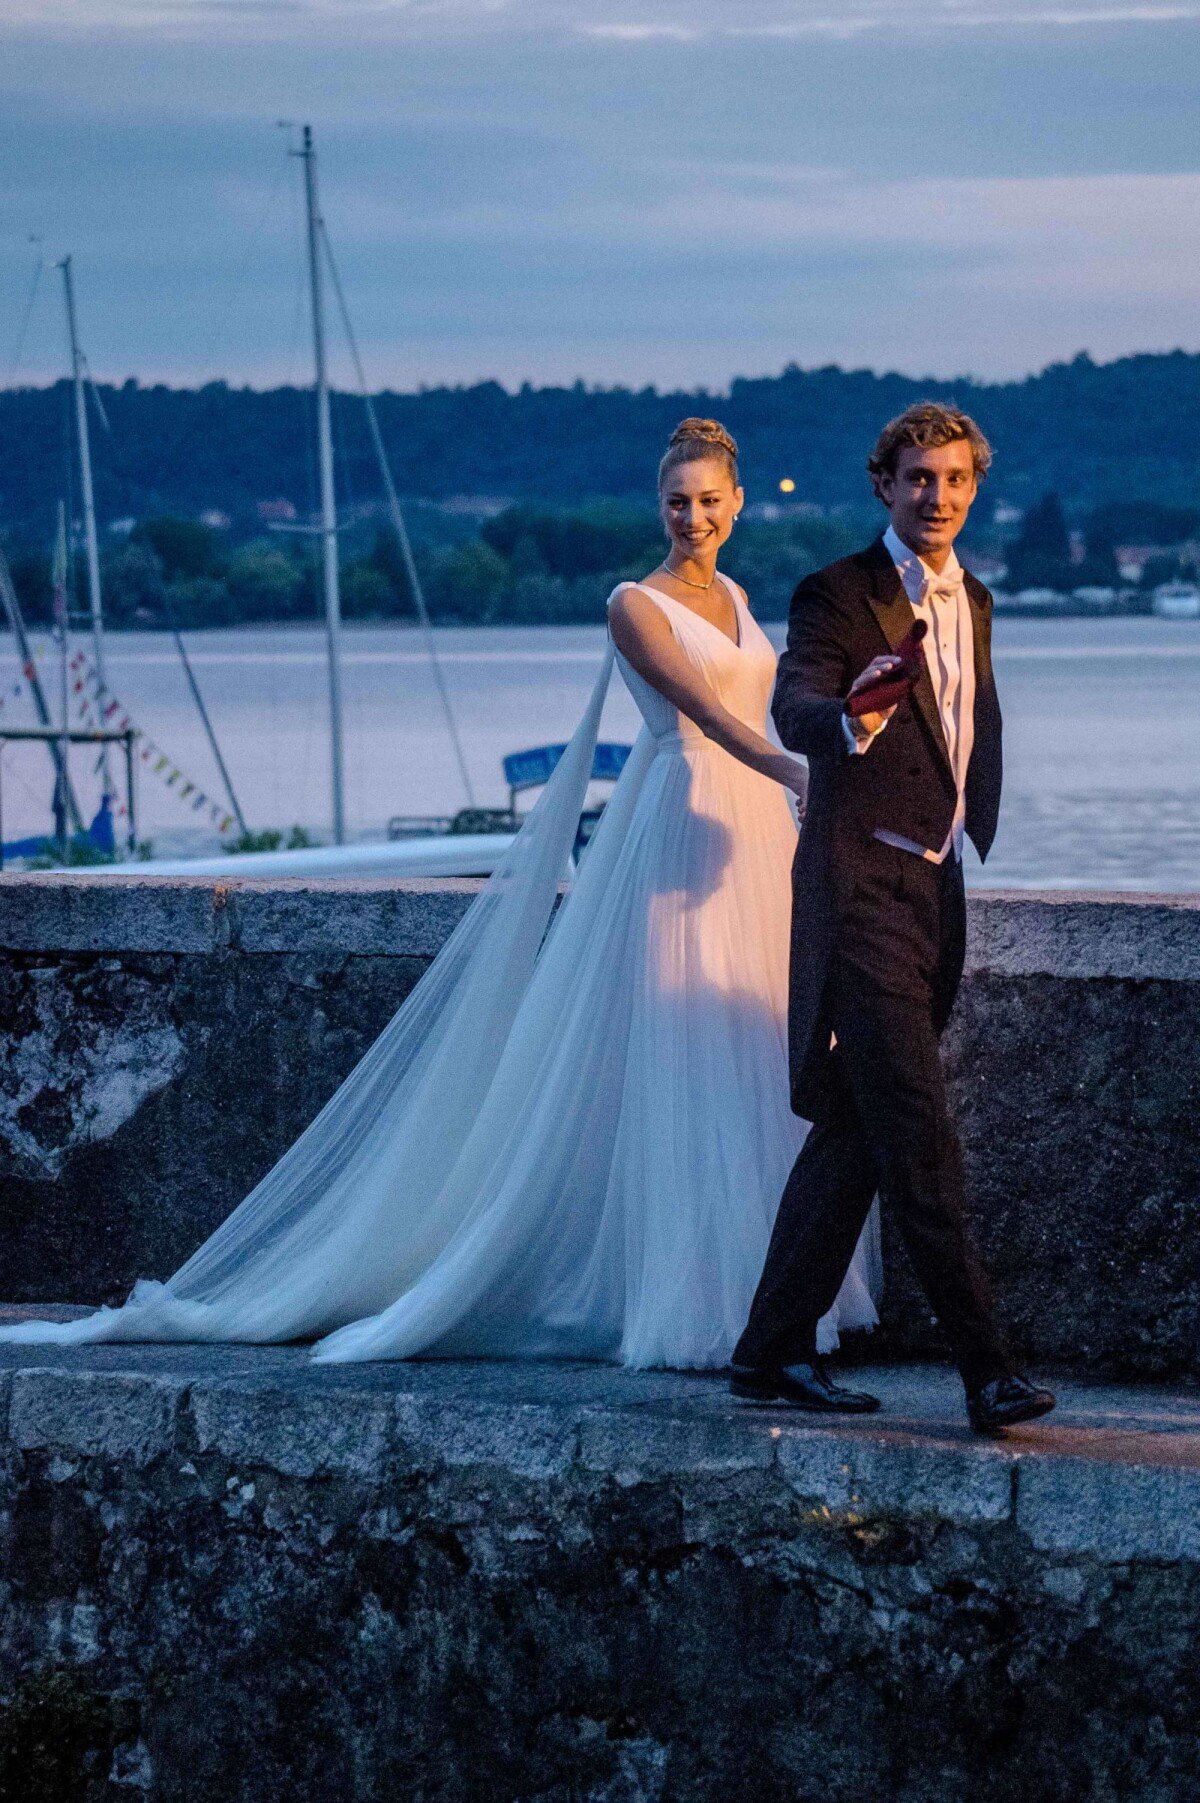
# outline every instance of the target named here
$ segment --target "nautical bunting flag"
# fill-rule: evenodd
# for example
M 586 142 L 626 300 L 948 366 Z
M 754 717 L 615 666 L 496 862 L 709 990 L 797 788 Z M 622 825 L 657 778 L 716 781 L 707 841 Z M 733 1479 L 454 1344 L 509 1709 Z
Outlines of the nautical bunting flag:
M 141 729 L 101 677 L 93 664 L 82 651 L 77 651 L 69 661 L 78 716 L 85 727 L 92 730 L 106 724 L 111 731 L 132 732 L 139 743 L 138 755 L 142 763 L 149 766 L 151 775 L 161 776 L 170 768 L 163 780 L 182 799 L 190 799 L 193 811 L 207 810 L 211 820 L 222 835 L 235 825 L 234 817 L 194 783 L 188 780 L 167 754 Z M 127 811 L 124 804 L 118 804 L 117 813 L 123 816 Z M 19 694 L 23 685 L 19 681 L 10 693 Z M 9 691 L 0 692 L 0 708 Z M 113 726 L 113 717 L 120 714 L 120 720 Z M 93 701 L 99 712 L 99 719 L 93 708 Z

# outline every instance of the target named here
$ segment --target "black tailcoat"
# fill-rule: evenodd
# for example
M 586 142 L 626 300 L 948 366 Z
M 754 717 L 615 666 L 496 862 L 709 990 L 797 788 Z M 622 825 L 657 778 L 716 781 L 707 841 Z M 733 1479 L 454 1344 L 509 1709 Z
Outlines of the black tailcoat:
M 825 983 L 834 950 L 852 959 L 865 908 L 876 914 L 883 860 L 910 857 L 873 839 L 881 827 L 935 850 L 941 848 L 953 822 L 957 791 L 928 669 L 865 754 L 851 755 L 843 736 L 843 702 L 853 680 L 874 657 L 895 650 L 914 622 L 914 613 L 882 537 L 865 550 L 811 574 L 800 583 L 791 602 L 787 648 L 780 661 L 771 713 L 784 746 L 808 758 L 810 775 L 807 811 L 794 864 L 789 1035 L 793 1108 L 811 1120 L 821 1093 L 830 1039 Z M 991 663 L 991 596 L 969 573 L 965 578 L 972 619 L 975 672 L 974 743 L 966 781 L 966 832 L 984 859 L 995 836 L 1002 776 L 1001 717 Z M 904 970 L 896 969 L 896 988 L 903 992 Z

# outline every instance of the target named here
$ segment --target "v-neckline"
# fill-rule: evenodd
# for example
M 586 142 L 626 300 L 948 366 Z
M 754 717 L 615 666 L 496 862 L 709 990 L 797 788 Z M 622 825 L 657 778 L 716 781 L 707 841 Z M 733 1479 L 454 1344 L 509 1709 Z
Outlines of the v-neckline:
M 643 582 L 636 582 L 632 585 L 671 602 L 708 627 L 738 652 L 744 648 L 744 623 L 739 598 L 732 585 L 722 573 L 718 572 L 719 577 L 726 589 L 733 606 L 738 630 L 737 639 L 732 638 L 717 625 L 677 598 L 657 587 Z

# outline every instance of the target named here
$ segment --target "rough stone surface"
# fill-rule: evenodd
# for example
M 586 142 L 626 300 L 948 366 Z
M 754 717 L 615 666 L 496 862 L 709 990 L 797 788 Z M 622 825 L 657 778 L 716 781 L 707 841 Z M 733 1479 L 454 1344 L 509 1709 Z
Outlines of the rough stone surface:
M 24 1450 L 55 1450 L 71 1454 L 102 1454 L 134 1466 L 150 1463 L 172 1447 L 181 1395 L 177 1381 L 152 1375 L 36 1368 L 16 1371 L 11 1381 L 8 1432 L 14 1445 Z
M 1200 983 L 1113 977 L 1045 977 L 976 971 L 967 978 L 947 1036 L 946 1051 L 966 1158 L 971 1208 L 986 1264 L 1012 1337 L 1025 1357 L 1092 1372 L 1166 1379 L 1200 1375 L 1200 1142 L 1194 1126 L 1200 1101 Z M 899 1254 L 893 1226 L 885 1314 L 891 1344 L 909 1356 L 941 1350 L 926 1304 Z
M 113 877 L 57 872 L 0 875 L 0 946 L 11 951 L 112 952 L 325 951 L 333 947 L 347 954 L 434 956 L 482 885 L 473 879 L 231 879 L 168 877 Z
M 969 972 L 989 971 L 1007 975 L 1046 975 L 1060 977 L 1160 978 L 1175 981 L 1200 981 L 1200 895 L 995 891 L 970 896 L 971 929 L 967 962 Z
M 385 1024 L 460 918 L 478 885 L 467 881 L 241 881 L 41 875 L 0 878 L 0 1191 L 0 1268 L 12 1299 L 120 1301 L 138 1277 L 166 1277 L 250 1189 L 315 1114 Z M 1200 1377 L 1200 1135 L 1200 898 L 1061 895 L 972 895 L 968 971 L 947 1043 L 980 1243 L 1020 1356 L 1079 1372 L 1167 1380 Z M 848 1337 L 848 1357 L 937 1356 L 943 1344 L 908 1271 L 894 1223 L 885 1217 L 886 1292 L 882 1335 Z
M 241 1380 L 197 1383 L 190 1392 L 189 1407 L 195 1446 L 200 1454 L 215 1453 L 233 1463 L 268 1464 L 285 1476 L 303 1478 L 335 1474 L 362 1481 L 375 1481 L 384 1475 L 394 1435 L 394 1408 L 390 1397 L 357 1397 L 355 1410 L 349 1413 L 336 1393 L 310 1393 Z
M 0 1017 L 6 1029 L 0 1052 L 0 1259 L 9 1296 L 21 1299 L 121 1300 L 139 1276 L 168 1276 L 236 1205 L 308 1123 L 366 1050 L 429 964 L 428 955 L 349 955 L 333 942 L 324 950 L 246 955 L 230 947 L 202 952 L 0 953 Z
M 1200 1794 L 1200 1567 L 1195 1486 L 1200 1479 L 1200 1398 L 1067 1384 L 1054 1417 L 991 1443 L 969 1437 L 953 1375 L 930 1367 L 864 1373 L 886 1406 L 879 1416 L 824 1426 L 776 1410 L 738 1408 L 715 1379 L 580 1366 L 450 1363 L 313 1366 L 301 1348 L 0 1347 L 0 1390 L 12 1378 L 13 1416 L 0 1447 L 0 1799 L 36 1803 L 327 1803 L 327 1799 L 521 1803 L 959 1803 L 1063 1803 L 1085 1798 L 1181 1803 Z

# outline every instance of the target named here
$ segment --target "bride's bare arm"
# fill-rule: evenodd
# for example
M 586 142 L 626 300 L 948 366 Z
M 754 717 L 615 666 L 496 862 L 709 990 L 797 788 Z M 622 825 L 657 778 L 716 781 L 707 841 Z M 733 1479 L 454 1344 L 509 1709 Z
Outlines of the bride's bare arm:
M 630 586 L 617 594 L 609 606 L 609 627 L 615 645 L 632 667 L 650 684 L 720 746 L 749 767 L 787 787 L 803 801 L 808 787 L 807 767 L 731 714 L 680 650 L 665 616 L 656 603 Z

